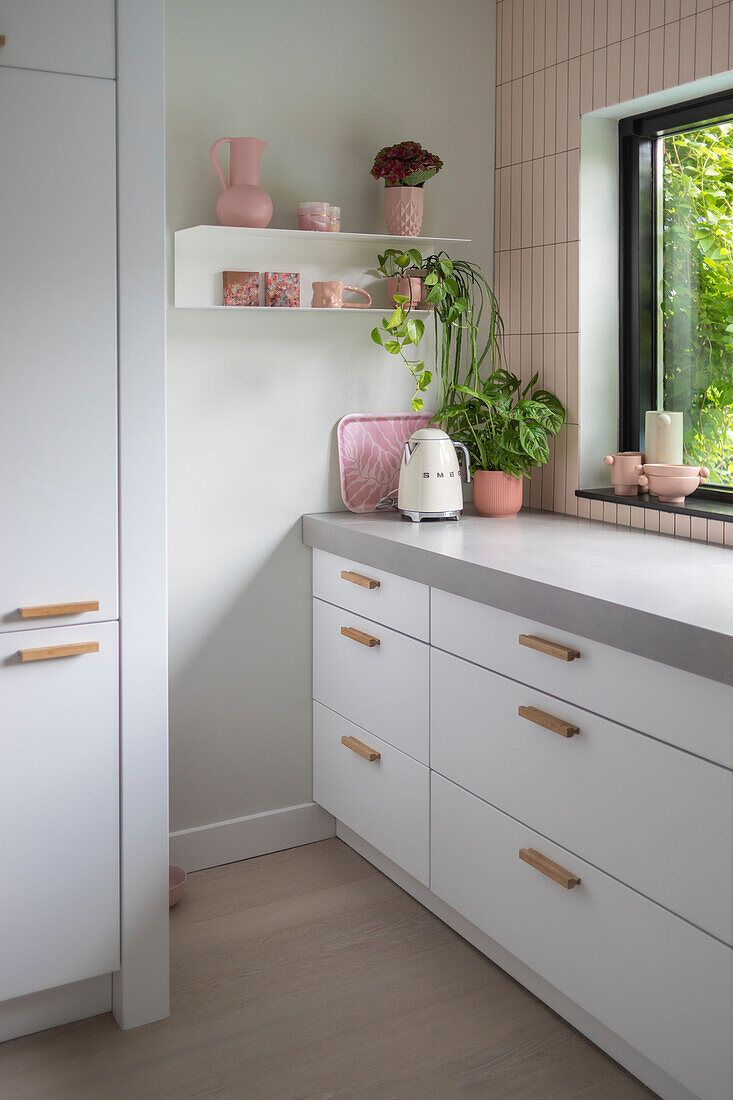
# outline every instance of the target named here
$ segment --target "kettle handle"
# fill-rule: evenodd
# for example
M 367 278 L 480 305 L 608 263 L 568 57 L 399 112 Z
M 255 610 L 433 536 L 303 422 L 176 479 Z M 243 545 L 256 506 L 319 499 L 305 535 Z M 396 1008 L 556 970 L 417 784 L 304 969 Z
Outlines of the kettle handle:
M 210 159 L 221 185 L 223 191 L 227 190 L 229 186 L 227 182 L 220 164 L 217 157 L 217 151 L 220 145 L 225 144 L 231 144 L 234 138 L 222 138 L 215 141 L 210 148 Z
M 470 466 L 470 456 L 467 447 L 461 442 L 452 441 L 454 447 L 462 452 L 465 466 L 465 480 L 466 484 L 470 484 L 472 480 Z

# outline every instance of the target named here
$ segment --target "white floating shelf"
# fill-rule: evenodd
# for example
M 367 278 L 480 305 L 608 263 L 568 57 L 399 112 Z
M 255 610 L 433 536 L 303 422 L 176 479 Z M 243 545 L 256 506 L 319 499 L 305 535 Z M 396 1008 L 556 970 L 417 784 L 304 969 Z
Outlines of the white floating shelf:
M 209 305 L 205 306 L 179 306 L 175 308 L 192 309 L 217 310 L 233 313 L 267 312 L 274 314 L 302 314 L 306 313 L 368 315 L 372 317 L 376 315 L 383 316 L 393 307 L 386 307 L 373 306 L 367 309 L 314 307 L 307 306 L 293 307 L 237 306 Z M 432 316 L 432 310 L 424 310 L 412 309 L 409 316 Z
M 385 247 L 417 248 L 424 252 L 426 246 L 435 247 L 470 243 L 469 239 L 457 238 L 392 236 L 385 234 L 311 232 L 294 229 L 260 229 L 202 225 L 177 231 L 174 238 L 175 306 L 179 308 L 218 308 L 232 311 L 309 312 L 332 313 L 382 312 L 389 307 L 385 281 L 367 275 L 365 271 L 376 266 L 378 252 Z M 301 279 L 301 297 L 303 304 L 300 309 L 269 307 L 222 307 L 222 272 L 228 270 L 299 272 Z M 311 309 L 307 304 L 311 299 L 312 281 L 339 280 L 368 290 L 375 300 L 371 310 L 355 310 Z

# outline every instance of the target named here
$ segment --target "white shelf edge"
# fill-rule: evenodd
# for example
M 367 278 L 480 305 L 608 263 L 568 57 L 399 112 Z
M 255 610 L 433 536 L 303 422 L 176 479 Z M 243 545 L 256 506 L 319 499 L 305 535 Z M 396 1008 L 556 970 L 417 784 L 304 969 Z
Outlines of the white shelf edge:
M 379 314 L 383 315 L 393 311 L 394 306 L 376 307 L 371 307 L 367 309 L 347 308 L 312 307 L 288 307 L 246 306 L 198 305 L 173 305 L 168 308 L 177 309 L 217 310 L 233 313 L 245 313 L 264 312 L 274 314 L 302 314 L 306 313 L 363 315 L 370 314 Z M 435 311 L 412 309 L 409 315 L 428 316 Z
M 444 243 L 471 243 L 471 239 L 434 236 L 411 237 L 390 235 L 386 233 L 360 233 L 342 232 L 334 233 L 326 232 L 304 231 L 296 229 L 261 229 L 212 225 L 200 225 L 181 229 L 175 231 L 175 237 L 186 237 L 218 235 L 246 239 L 305 239 L 314 240 L 320 243 L 333 242 L 355 242 L 374 243 L 379 242 L 410 245 Z

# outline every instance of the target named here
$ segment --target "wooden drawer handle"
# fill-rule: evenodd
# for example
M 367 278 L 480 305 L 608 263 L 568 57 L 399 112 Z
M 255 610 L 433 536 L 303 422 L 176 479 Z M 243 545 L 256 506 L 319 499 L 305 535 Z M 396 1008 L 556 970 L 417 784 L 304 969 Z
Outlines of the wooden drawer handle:
M 523 718 L 566 738 L 570 738 L 579 733 L 579 727 L 532 706 L 519 706 L 518 715 Z
M 380 639 L 370 635 L 353 627 L 341 627 L 341 634 L 367 647 L 374 647 L 380 645 Z
M 99 642 L 84 642 L 82 643 L 68 644 L 51 647 L 36 648 L 19 651 L 21 661 L 26 662 L 55 659 L 99 652 Z
M 575 649 L 562 644 L 550 641 L 537 636 L 520 634 L 518 638 L 519 644 L 540 652 L 562 660 L 568 662 L 572 661 L 581 657 L 581 653 Z
M 1 47 L 5 46 L 6 42 L 6 36 L 4 35 L 0 35 L 0 47 Z
M 340 575 L 342 579 L 368 589 L 372 590 L 380 587 L 381 582 L 354 572 L 343 570 Z
M 75 615 L 99 610 L 99 601 L 87 601 L 83 602 L 27 607 L 18 608 L 21 618 L 25 619 L 71 615 Z
M 350 749 L 368 761 L 373 762 L 379 760 L 381 755 L 378 751 L 374 750 L 353 736 L 341 736 L 341 744 Z
M 539 852 L 533 849 L 521 848 L 519 852 L 519 858 L 565 888 L 569 890 L 580 884 L 581 879 Z

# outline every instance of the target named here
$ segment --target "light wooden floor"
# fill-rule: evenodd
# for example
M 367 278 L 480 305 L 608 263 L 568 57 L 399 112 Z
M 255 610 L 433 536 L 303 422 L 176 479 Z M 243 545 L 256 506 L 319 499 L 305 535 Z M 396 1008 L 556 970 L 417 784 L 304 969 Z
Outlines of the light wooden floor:
M 108 1015 L 17 1040 L 0 1046 L 0 1095 L 3 1100 L 125 1100 L 216 1097 L 273 1100 L 344 1097 L 383 1100 L 447 1100 L 454 1097 L 529 1100 L 633 1100 L 652 1095 L 582 1037 L 339 840 L 316 844 L 190 875 L 186 897 L 172 913 L 172 1017 L 166 1021 L 123 1034 Z

